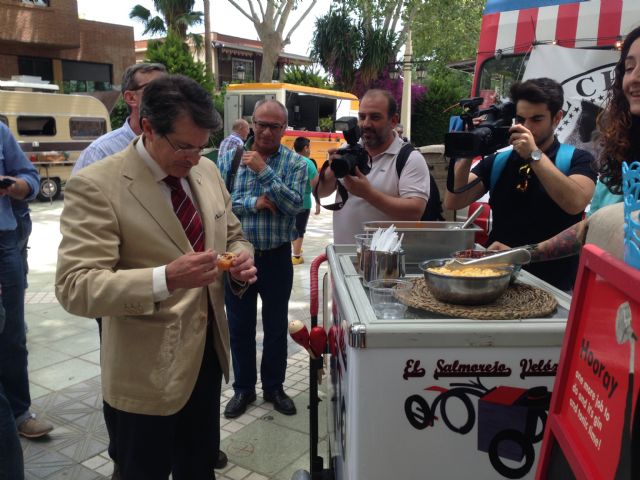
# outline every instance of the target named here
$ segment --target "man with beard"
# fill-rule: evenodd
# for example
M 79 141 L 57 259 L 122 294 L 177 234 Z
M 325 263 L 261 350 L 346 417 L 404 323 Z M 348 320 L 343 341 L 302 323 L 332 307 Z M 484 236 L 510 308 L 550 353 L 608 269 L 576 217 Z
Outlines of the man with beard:
M 360 141 L 371 158 L 371 172 L 366 176 L 356 167 L 356 175 L 347 175 L 339 181 L 330 168 L 325 169 L 319 181 L 318 195 L 325 198 L 336 190 L 338 181 L 342 183 L 350 196 L 341 209 L 334 211 L 333 224 L 334 244 L 354 244 L 354 235 L 361 232 L 363 222 L 372 221 L 416 221 L 421 218 L 429 197 L 429 173 L 427 165 L 421 154 L 415 150 L 410 153 L 399 176 L 396 167 L 396 160 L 404 143 L 395 130 L 399 120 L 397 104 L 393 96 L 388 91 L 374 89 L 366 92 L 360 102 L 358 123 L 362 136 Z M 330 150 L 329 163 L 340 155 L 335 150 Z
M 586 151 L 560 144 L 553 134 L 562 118 L 563 89 L 556 81 L 546 78 L 539 78 L 512 85 L 510 95 L 516 106 L 516 124 L 510 130 L 511 153 L 494 154 L 484 158 L 470 172 L 471 158 L 459 159 L 455 165 L 454 192 L 446 191 L 444 204 L 445 208 L 457 209 L 466 207 L 490 191 L 490 204 L 493 215 L 493 227 L 488 240 L 489 247 L 494 241 L 509 245 L 535 244 L 551 237 L 579 221 L 594 192 L 596 176 L 592 166 L 595 158 Z M 577 270 L 577 257 L 532 264 L 526 267 L 531 273 L 563 290 L 571 290 Z

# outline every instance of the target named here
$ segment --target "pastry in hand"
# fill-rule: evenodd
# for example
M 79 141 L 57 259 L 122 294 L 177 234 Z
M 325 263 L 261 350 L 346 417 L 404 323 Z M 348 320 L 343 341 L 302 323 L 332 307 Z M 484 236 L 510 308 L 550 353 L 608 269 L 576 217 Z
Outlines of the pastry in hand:
M 226 252 L 217 256 L 218 260 L 217 265 L 220 270 L 228 271 L 233 265 L 234 260 L 237 258 L 236 254 L 230 252 Z

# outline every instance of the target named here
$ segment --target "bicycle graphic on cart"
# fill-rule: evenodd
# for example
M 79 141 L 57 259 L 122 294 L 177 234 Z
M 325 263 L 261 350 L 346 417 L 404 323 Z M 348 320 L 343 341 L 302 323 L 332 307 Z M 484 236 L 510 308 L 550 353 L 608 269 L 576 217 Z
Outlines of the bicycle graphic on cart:
M 476 412 L 472 397 L 478 397 L 478 450 L 488 453 L 491 464 L 496 471 L 505 478 L 516 479 L 524 477 L 531 469 L 535 460 L 534 445 L 542 440 L 551 394 L 545 386 L 528 389 L 504 386 L 487 389 L 478 379 L 467 383 L 451 383 L 449 389 L 438 386 L 426 387 L 425 391 L 438 393 L 437 397 L 430 403 L 420 395 L 412 395 L 406 399 L 404 407 L 408 421 L 414 428 L 421 430 L 434 426 L 435 421 L 441 419 L 448 429 L 462 435 L 468 434 L 473 428 L 476 422 Z M 505 459 L 518 464 L 505 463 Z M 435 415 L 439 408 L 440 418 Z

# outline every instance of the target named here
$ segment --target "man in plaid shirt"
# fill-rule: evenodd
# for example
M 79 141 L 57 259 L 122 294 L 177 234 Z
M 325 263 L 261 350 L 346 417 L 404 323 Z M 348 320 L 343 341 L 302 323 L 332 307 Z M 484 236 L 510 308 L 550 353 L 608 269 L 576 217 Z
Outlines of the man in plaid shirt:
M 229 136 L 222 140 L 218 150 L 218 158 L 223 157 L 227 152 L 231 150 L 235 151 L 238 147 L 243 145 L 247 138 L 250 130 L 248 122 L 243 119 L 237 119 L 232 125 L 232 131 Z
M 253 127 L 255 134 L 247 143 L 231 189 L 232 212 L 240 219 L 245 237 L 255 246 L 255 263 L 258 270 L 258 280 L 239 298 L 233 295 L 228 285 L 225 297 L 229 326 L 234 373 L 234 397 L 228 402 L 224 413 L 226 418 L 236 418 L 244 413 L 248 405 L 256 399 L 256 334 L 257 296 L 262 299 L 262 316 L 264 336 L 261 366 L 261 381 L 265 401 L 273 403 L 276 410 L 286 415 L 296 414 L 296 406 L 283 389 L 287 357 L 288 304 L 293 280 L 293 269 L 291 261 L 291 241 L 296 239 L 295 216 L 303 208 L 303 194 L 307 179 L 307 167 L 303 158 L 280 143 L 287 126 L 288 115 L 285 107 L 278 101 L 269 99 L 257 102 L 253 115 Z M 235 151 L 228 151 L 218 162 L 223 179 L 229 178 Z

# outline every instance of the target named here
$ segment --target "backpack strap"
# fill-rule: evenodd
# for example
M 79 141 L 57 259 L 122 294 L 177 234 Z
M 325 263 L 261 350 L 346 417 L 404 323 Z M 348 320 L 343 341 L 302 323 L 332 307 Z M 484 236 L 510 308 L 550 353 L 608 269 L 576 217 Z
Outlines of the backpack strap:
M 405 143 L 401 148 L 396 158 L 396 170 L 399 179 L 403 169 L 410 155 L 415 149 L 410 143 Z
M 244 152 L 244 147 L 245 146 L 241 145 L 236 148 L 229 173 L 228 174 L 226 184 L 227 190 L 231 193 L 233 189 L 235 181 L 235 177 L 238 170 L 241 159 Z
M 489 187 L 490 194 L 494 189 L 496 184 L 506 165 L 507 161 L 513 152 L 513 147 L 509 148 L 509 149 L 499 152 L 495 155 L 494 160 L 492 166 L 490 178 L 490 189 Z
M 568 144 L 561 143 L 555 157 L 555 165 L 563 174 L 567 175 L 570 170 L 572 158 L 575 150 L 575 146 Z M 496 184 L 505 167 L 507 161 L 512 153 L 513 149 L 505 150 L 496 154 L 492 167 L 490 181 L 490 192 L 493 192 Z
M 572 158 L 575 150 L 575 146 L 568 144 L 561 143 L 555 159 L 555 165 L 563 174 L 567 175 L 570 170 Z

